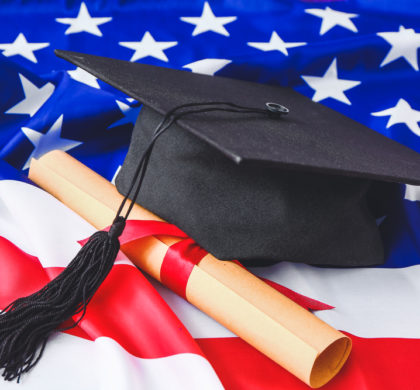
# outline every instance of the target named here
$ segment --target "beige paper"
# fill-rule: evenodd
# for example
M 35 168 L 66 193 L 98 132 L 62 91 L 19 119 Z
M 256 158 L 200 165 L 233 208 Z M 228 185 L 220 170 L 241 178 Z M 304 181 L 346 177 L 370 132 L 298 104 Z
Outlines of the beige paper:
M 260 351 L 295 375 L 310 386 L 316 388 L 322 386 L 338 373 L 345 362 L 351 350 L 351 339 L 328 325 L 235 263 L 220 261 L 208 253 L 193 270 L 188 281 L 186 292 L 188 301 L 209 315 Z M 32 160 L 29 176 L 33 181 L 53 195 L 100 230 L 111 224 L 122 197 L 112 184 L 64 152 L 54 151 L 37 160 Z M 123 252 L 141 269 L 160 281 L 160 269 L 168 247 L 180 239 L 159 236 L 145 238 L 122 246 Z M 129 219 L 146 220 L 161 220 L 160 218 L 136 204 Z

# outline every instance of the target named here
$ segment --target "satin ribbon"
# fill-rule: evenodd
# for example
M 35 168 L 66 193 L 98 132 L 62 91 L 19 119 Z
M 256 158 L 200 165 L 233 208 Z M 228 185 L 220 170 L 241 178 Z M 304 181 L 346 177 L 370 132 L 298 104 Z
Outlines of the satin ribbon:
M 208 252 L 202 248 L 184 232 L 175 226 L 167 222 L 151 220 L 128 220 L 123 233 L 120 237 L 120 244 L 123 245 L 142 238 L 161 235 L 170 236 L 182 239 L 169 247 L 164 257 L 160 272 L 160 276 L 161 282 L 177 294 L 186 299 L 186 289 L 189 277 L 193 269 Z M 269 280 L 263 279 L 262 280 L 281 293 L 308 310 L 328 310 L 334 307 L 306 296 L 305 296 Z M 236 260 L 232 261 L 243 267 L 241 263 Z M 110 227 L 108 227 L 103 230 L 108 231 Z M 82 245 L 87 239 L 80 242 Z
M 193 269 L 208 252 L 203 249 L 192 239 L 185 233 L 174 225 L 163 221 L 145 220 L 127 220 L 125 229 L 119 239 L 121 245 L 127 244 L 136 240 L 152 236 L 164 235 L 183 239 L 171 245 L 165 255 L 160 272 L 160 278 L 162 283 L 176 293 L 187 300 L 186 293 L 186 289 L 189 277 Z M 110 227 L 106 227 L 105 231 L 108 231 Z

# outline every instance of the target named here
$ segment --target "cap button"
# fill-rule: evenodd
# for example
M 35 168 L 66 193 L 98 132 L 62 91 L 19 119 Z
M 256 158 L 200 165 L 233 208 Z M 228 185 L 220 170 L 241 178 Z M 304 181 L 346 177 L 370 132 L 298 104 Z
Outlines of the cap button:
M 272 102 L 267 102 L 266 104 L 266 108 L 271 112 L 279 114 L 284 115 L 289 113 L 289 109 L 286 107 L 280 104 Z

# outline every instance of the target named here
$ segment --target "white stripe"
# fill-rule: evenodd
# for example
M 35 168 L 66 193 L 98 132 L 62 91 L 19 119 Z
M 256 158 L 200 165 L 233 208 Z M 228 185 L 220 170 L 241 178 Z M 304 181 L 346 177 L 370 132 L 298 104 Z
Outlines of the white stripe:
M 32 185 L 22 182 L 11 180 L 2 180 L 0 184 L 0 234 L 26 252 L 38 258 L 44 267 L 65 267 L 75 256 L 81 247 L 78 241 L 87 238 L 97 230 L 79 216 L 56 199 L 44 191 Z M 118 264 L 125 263 L 132 264 L 127 261 L 119 261 Z
M 405 199 L 411 201 L 419 201 L 420 199 L 420 186 L 408 185 L 407 183 L 405 190 Z
M 70 335 L 59 333 L 49 342 L 42 358 L 37 365 L 29 374 L 22 376 L 20 385 L 15 382 L 0 382 L 0 389 L 33 390 L 47 389 L 74 390 L 131 390 L 135 389 L 158 390 L 190 390 L 202 389 L 207 390 L 222 389 L 222 386 L 208 361 L 199 355 L 191 354 L 181 354 L 155 359 L 141 359 L 130 354 L 111 338 L 105 337 L 99 338 L 94 342 Z

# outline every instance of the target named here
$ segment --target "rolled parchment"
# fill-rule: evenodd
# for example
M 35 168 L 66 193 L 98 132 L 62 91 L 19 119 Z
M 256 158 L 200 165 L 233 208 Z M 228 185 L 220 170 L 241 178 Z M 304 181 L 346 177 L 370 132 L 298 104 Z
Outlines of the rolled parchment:
M 185 294 L 188 301 L 217 321 L 310 386 L 316 388 L 322 386 L 337 374 L 345 362 L 351 350 L 351 340 L 347 337 L 268 285 L 234 262 L 220 261 L 208 253 L 192 270 L 187 282 Z M 122 197 L 111 183 L 64 152 L 54 150 L 37 160 L 32 159 L 29 174 L 30 179 L 61 201 L 97 228 L 102 229 L 111 224 Z M 142 270 L 161 282 L 161 267 L 168 248 L 181 239 L 168 236 L 150 236 L 122 245 L 121 250 Z M 129 217 L 133 220 L 163 220 L 136 204 Z

